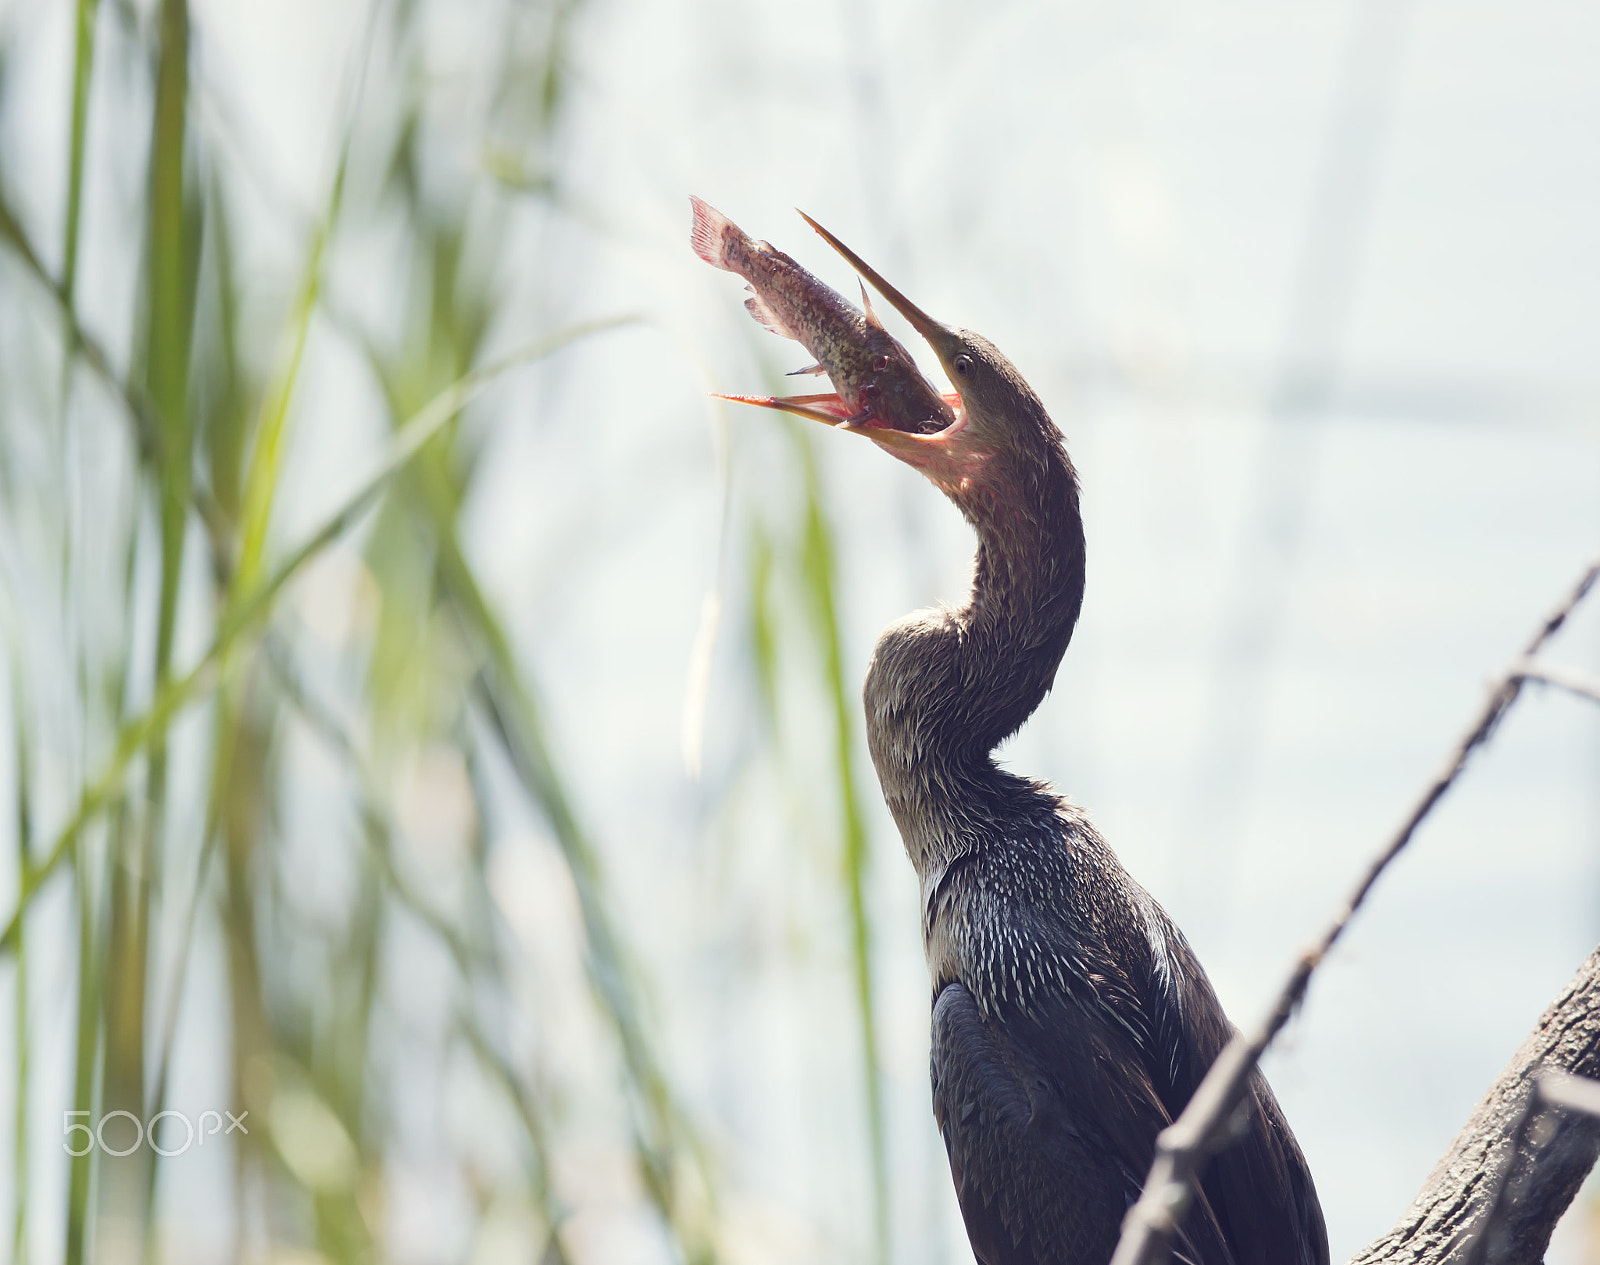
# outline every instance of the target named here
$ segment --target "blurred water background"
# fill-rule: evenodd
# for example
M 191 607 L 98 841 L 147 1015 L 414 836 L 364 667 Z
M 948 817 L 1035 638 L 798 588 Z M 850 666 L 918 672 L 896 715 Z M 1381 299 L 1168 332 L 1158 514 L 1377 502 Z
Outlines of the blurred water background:
M 1580 5 L 1335 1 L 978 5 L 872 0 L 0 0 L 0 1251 L 18 1261 L 949 1262 L 970 1260 L 928 1104 L 926 977 L 913 879 L 865 758 L 857 698 L 876 632 L 900 613 L 962 594 L 971 542 L 955 511 L 910 471 L 850 436 L 713 401 L 710 392 L 776 390 L 806 358 L 750 321 L 735 280 L 687 248 L 688 193 L 698 194 L 848 292 L 854 286 L 793 210 L 816 215 L 936 317 L 983 331 L 1014 359 L 1050 405 L 1084 478 L 1091 581 L 1057 690 L 1004 754 L 1091 810 L 1129 868 L 1185 927 L 1230 1012 L 1251 1020 L 1600 533 L 1600 14 Z M 1597 716 L 1591 706 L 1532 689 L 1350 931 L 1267 1066 L 1319 1182 L 1337 1261 L 1390 1226 L 1503 1062 L 1598 937 Z M 249 1113 L 239 1130 L 162 1158 L 145 1143 L 116 1159 L 157 1111 Z M 1552 1261 L 1600 1260 L 1600 1205 L 1586 1192 L 1559 1231 Z M 1571 627 L 1556 656 L 1592 667 L 1600 612 Z M 182 1120 L 158 1124 L 160 1149 L 177 1152 Z

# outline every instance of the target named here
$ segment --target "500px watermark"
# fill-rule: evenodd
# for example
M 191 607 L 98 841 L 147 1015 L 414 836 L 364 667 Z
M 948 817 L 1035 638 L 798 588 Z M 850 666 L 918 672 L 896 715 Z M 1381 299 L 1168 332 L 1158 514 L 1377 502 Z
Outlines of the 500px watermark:
M 63 1111 L 63 1149 L 69 1156 L 80 1157 L 89 1154 L 97 1147 L 106 1154 L 115 1157 L 127 1156 L 147 1142 L 152 1150 L 165 1159 L 184 1154 L 192 1145 L 203 1145 L 206 1137 L 231 1134 L 236 1130 L 248 1136 L 249 1131 L 244 1122 L 249 1113 L 247 1109 L 237 1115 L 231 1112 L 203 1111 L 198 1118 L 198 1125 L 182 1112 L 170 1109 L 159 1112 L 146 1123 L 129 1111 L 118 1109 L 104 1114 L 95 1126 L 74 1117 L 87 1117 L 93 1114 L 89 1110 Z M 106 1125 L 120 1117 L 133 1125 L 133 1141 L 122 1150 L 106 1140 Z M 164 1120 L 180 1121 L 186 1133 L 182 1146 L 164 1147 L 157 1140 L 157 1127 Z M 169 1144 L 174 1140 L 168 1129 L 166 1139 Z M 77 1150 L 72 1144 L 76 1141 L 82 1144 Z M 224 1129 L 223 1116 L 229 1121 Z M 84 1136 L 80 1139 L 73 1137 L 78 1133 Z M 122 1132 L 120 1125 L 115 1132 Z

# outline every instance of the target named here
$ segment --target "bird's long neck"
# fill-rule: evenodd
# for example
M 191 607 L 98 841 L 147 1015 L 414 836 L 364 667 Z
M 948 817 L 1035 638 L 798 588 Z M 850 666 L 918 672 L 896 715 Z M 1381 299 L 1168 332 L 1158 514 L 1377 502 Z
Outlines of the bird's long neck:
M 1084 543 L 1076 474 L 1058 440 L 996 472 L 993 484 L 956 499 L 979 539 L 972 595 L 961 609 L 921 612 L 891 626 L 879 640 L 865 688 L 869 744 L 886 798 L 918 871 L 941 865 L 962 848 L 961 838 L 983 832 L 975 814 L 998 812 L 1019 788 L 991 760 L 992 749 L 1021 726 L 1050 688 L 1081 608 L 1084 585 Z

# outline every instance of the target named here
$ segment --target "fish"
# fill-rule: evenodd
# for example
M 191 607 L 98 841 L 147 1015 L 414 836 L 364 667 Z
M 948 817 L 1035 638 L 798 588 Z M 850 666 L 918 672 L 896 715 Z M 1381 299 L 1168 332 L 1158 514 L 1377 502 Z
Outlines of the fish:
M 917 434 L 933 434 L 947 429 L 955 420 L 954 404 L 960 397 L 941 394 L 918 370 L 909 352 L 883 327 L 862 287 L 863 308 L 857 307 L 768 242 L 752 238 L 702 199 L 692 196 L 691 246 L 702 261 L 745 278 L 750 295 L 745 305 L 755 319 L 772 332 L 799 342 L 817 362 L 794 373 L 826 374 L 835 392 L 783 397 L 728 395 L 719 398 L 780 409 L 847 429 L 888 429 Z

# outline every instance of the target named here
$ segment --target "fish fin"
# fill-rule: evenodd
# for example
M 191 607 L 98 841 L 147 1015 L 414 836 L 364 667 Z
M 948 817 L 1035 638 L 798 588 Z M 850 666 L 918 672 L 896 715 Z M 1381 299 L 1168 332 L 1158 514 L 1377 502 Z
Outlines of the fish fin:
M 827 372 L 821 364 L 817 363 L 806 367 L 791 371 L 785 376 L 797 376 L 811 374 L 821 375 Z
M 693 212 L 691 232 L 691 243 L 695 252 L 703 261 L 725 270 L 733 271 L 725 257 L 725 242 L 727 230 L 740 231 L 728 219 L 701 199 L 692 195 L 690 199 Z
M 881 330 L 884 326 L 874 310 L 870 297 L 863 281 L 860 286 L 865 316 L 870 325 Z
M 796 337 L 773 311 L 752 288 L 751 296 L 745 301 L 746 308 L 757 321 L 774 333 L 787 338 Z

